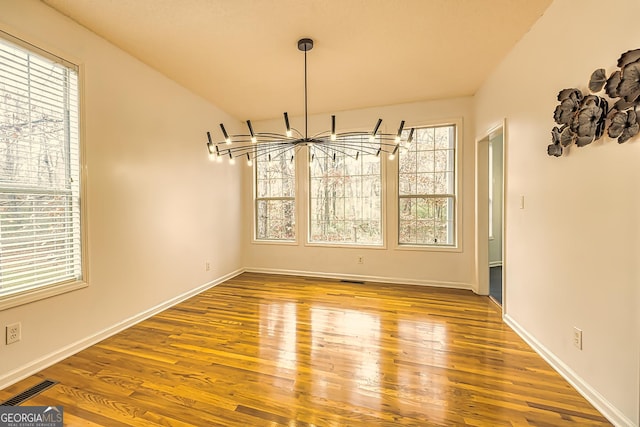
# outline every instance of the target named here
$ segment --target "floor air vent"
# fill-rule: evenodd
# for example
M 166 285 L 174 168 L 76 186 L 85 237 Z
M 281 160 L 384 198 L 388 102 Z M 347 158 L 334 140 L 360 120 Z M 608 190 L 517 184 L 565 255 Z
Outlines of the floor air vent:
M 4 402 L 0 403 L 0 406 L 16 406 L 35 396 L 44 391 L 57 384 L 57 381 L 45 380 L 40 383 L 17 395 L 9 399 Z
M 365 282 L 364 281 L 350 280 L 341 280 L 339 281 L 343 283 L 358 284 L 365 284 Z

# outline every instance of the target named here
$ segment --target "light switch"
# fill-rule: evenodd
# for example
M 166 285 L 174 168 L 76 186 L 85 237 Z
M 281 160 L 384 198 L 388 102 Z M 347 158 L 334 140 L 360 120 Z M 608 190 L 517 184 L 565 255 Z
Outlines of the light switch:
M 523 194 L 522 196 L 521 194 L 520 199 L 519 205 L 520 209 L 524 209 L 525 205 L 525 198 Z

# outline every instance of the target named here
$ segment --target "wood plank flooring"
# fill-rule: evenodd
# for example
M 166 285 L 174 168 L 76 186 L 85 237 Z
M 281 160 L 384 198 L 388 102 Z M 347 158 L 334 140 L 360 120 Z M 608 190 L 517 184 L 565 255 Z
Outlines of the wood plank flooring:
M 488 299 L 466 291 L 383 284 L 352 284 L 332 280 L 245 273 L 93 346 L 0 392 L 2 401 L 47 378 L 60 382 L 22 405 L 63 405 L 66 426 L 401 426 L 601 426 L 610 424 L 501 321 L 497 307 Z

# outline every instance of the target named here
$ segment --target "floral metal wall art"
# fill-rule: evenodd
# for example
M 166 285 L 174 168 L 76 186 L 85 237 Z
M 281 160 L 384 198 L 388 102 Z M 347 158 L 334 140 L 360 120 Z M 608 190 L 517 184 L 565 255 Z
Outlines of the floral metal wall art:
M 552 144 L 547 146 L 547 155 L 558 157 L 562 155 L 565 148 L 573 144 L 579 147 L 585 146 L 607 134 L 611 139 L 617 139 L 618 143 L 623 143 L 638 134 L 640 130 L 640 125 L 638 121 L 638 108 L 640 104 L 640 48 L 623 53 L 616 64 L 619 68 L 608 77 L 604 69 L 595 70 L 592 74 L 588 86 L 591 94 L 584 94 L 577 88 L 562 89 L 557 96 L 559 103 L 554 112 L 554 121 L 559 125 L 552 128 Z M 604 89 L 608 99 L 603 96 L 595 95 Z

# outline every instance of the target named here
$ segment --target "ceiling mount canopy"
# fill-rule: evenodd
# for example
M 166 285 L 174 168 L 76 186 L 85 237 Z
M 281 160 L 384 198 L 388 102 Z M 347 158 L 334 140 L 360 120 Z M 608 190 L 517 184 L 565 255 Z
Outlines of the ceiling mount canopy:
M 295 153 L 303 147 L 309 147 L 309 156 L 311 162 L 314 157 L 311 148 L 319 150 L 327 154 L 335 160 L 336 153 L 357 159 L 362 155 L 373 155 L 378 156 L 382 153 L 387 153 L 392 159 L 401 147 L 405 149 L 412 143 L 414 132 L 414 127 L 408 132 L 403 132 L 405 121 L 401 121 L 396 134 L 389 134 L 379 131 L 383 120 L 379 118 L 371 132 L 336 132 L 336 115 L 331 115 L 331 129 L 311 136 L 308 133 L 307 59 L 307 54 L 314 46 L 313 40 L 309 38 L 301 38 L 297 43 L 298 49 L 304 53 L 304 133 L 291 127 L 287 111 L 283 113 L 285 133 L 255 132 L 251 120 L 245 121 L 249 134 L 228 134 L 224 124 L 220 123 L 220 129 L 225 141 L 214 142 L 209 131 L 207 133 L 207 149 L 211 159 L 219 161 L 226 157 L 233 163 L 236 157 L 246 157 L 247 164 L 251 165 L 254 159 L 264 156 L 270 159 L 285 155 L 293 161 Z
M 303 38 L 298 41 L 298 49 L 305 52 L 310 51 L 313 47 L 313 40 L 309 38 Z

